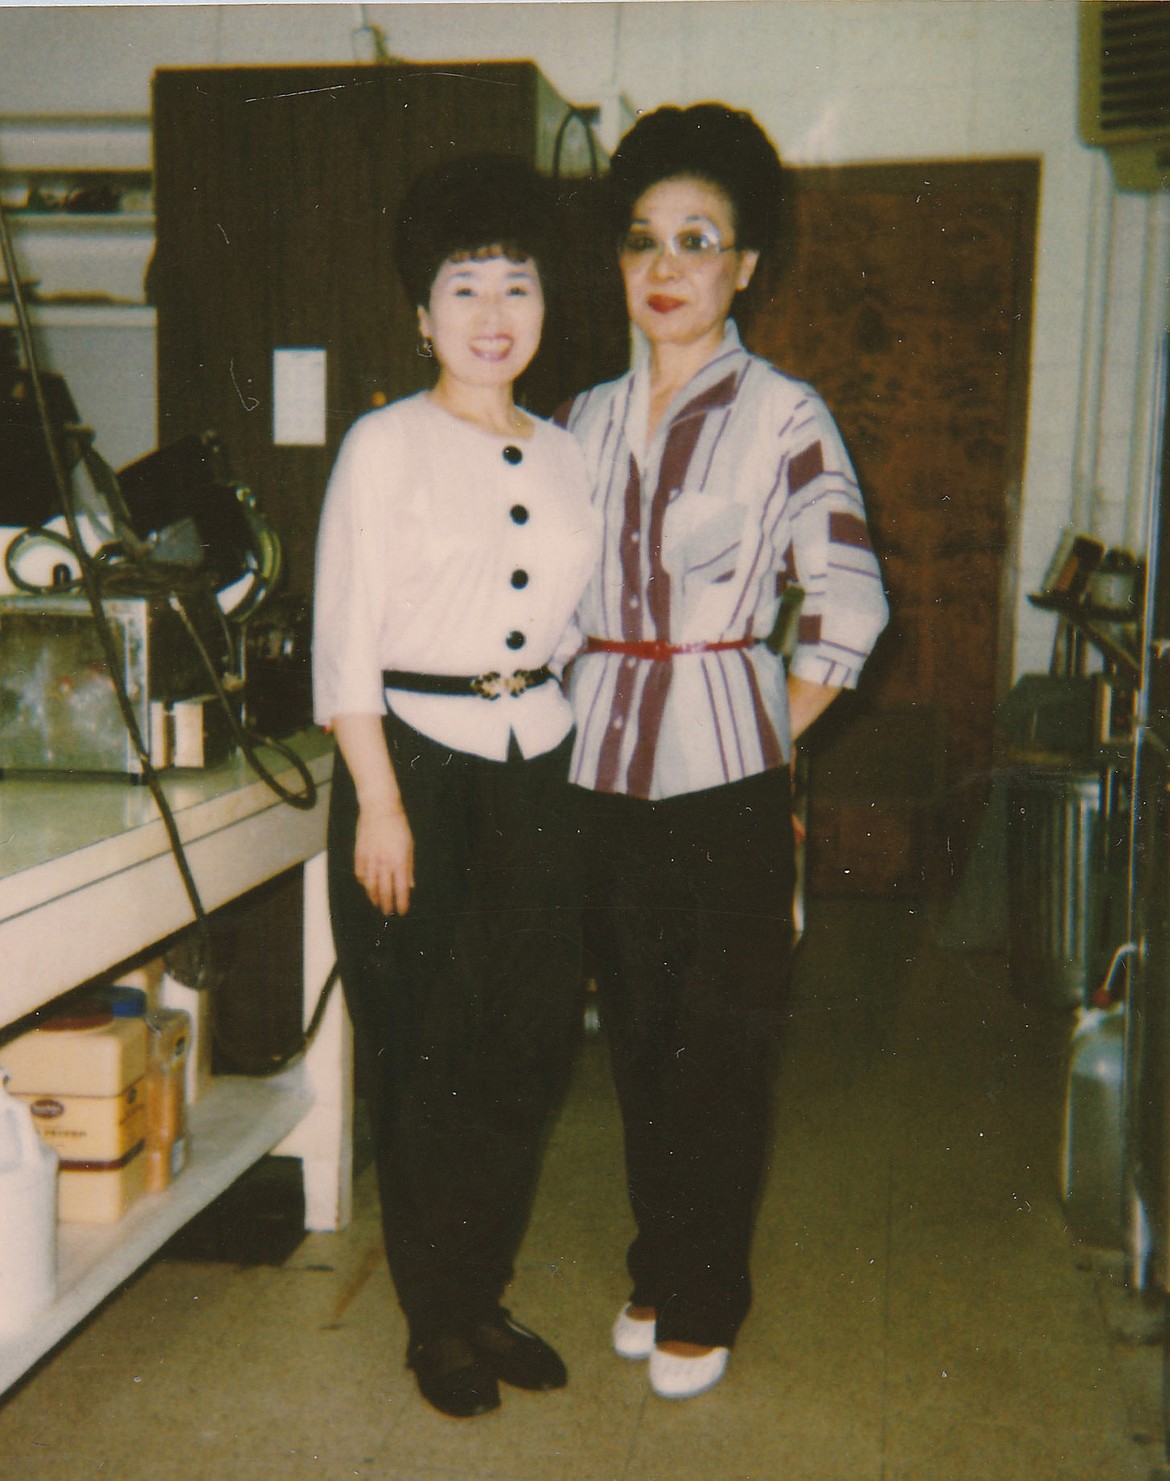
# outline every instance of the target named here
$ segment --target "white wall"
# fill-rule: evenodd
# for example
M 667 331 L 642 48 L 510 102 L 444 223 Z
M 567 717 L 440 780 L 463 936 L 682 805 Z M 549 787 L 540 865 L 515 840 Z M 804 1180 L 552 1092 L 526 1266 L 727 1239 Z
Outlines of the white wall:
M 549 3 L 352 5 L 0 7 L 0 107 L 5 113 L 148 111 L 151 71 L 159 65 L 349 61 L 370 56 L 364 22 L 382 28 L 390 53 L 410 60 L 533 58 L 567 99 L 577 103 L 603 102 L 620 90 L 638 109 L 715 97 L 752 110 L 790 160 L 804 164 L 1038 155 L 1043 160 L 1029 425 L 1019 560 L 1016 672 L 1047 667 L 1052 619 L 1034 613 L 1023 598 L 1041 577 L 1062 525 L 1072 518 L 1086 386 L 1081 364 L 1100 338 L 1089 281 L 1102 275 L 1092 253 L 1094 223 L 1111 188 L 1098 156 L 1078 144 L 1075 128 L 1078 6 L 1071 0 L 652 0 L 579 4 Z M 1126 503 L 1129 489 L 1095 487 L 1089 509 Z M 1102 464 L 1090 475 L 1127 479 L 1129 469 Z

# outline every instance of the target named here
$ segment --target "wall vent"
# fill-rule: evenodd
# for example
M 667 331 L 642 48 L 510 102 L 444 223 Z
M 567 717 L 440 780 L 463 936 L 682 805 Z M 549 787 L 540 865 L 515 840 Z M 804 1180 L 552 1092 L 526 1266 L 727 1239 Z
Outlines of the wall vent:
M 1080 134 L 1085 143 L 1106 149 L 1117 186 L 1120 190 L 1153 191 L 1170 189 L 1170 4 L 1165 0 L 1130 0 L 1126 3 L 1104 3 L 1100 0 L 1089 0 L 1080 7 Z

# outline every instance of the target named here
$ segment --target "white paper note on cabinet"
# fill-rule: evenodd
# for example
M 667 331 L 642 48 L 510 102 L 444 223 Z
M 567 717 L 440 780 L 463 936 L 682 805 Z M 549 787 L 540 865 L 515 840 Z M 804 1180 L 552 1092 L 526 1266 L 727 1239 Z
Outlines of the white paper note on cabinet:
M 326 352 L 324 348 L 282 348 L 273 351 L 273 442 L 278 445 L 323 446 L 326 441 Z

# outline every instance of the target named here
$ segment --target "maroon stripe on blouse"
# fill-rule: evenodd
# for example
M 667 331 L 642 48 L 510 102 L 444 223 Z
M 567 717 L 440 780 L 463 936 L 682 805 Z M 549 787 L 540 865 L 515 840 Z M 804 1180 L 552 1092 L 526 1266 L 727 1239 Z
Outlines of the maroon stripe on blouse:
M 662 541 L 666 510 L 685 481 L 703 426 L 702 418 L 691 416 L 685 419 L 676 418 L 669 431 L 661 460 L 658 481 L 650 511 L 649 550 L 650 569 L 646 598 L 656 637 L 667 642 L 671 641 L 670 578 L 662 562 Z M 632 795 L 648 798 L 660 731 L 672 674 L 672 664 L 668 661 L 653 664 L 647 677 L 638 714 L 637 731 L 628 774 L 629 789 Z M 698 397 L 691 405 L 696 406 L 706 398 Z
M 819 439 L 789 460 L 788 484 L 790 493 L 794 494 L 804 487 L 824 471 L 823 451 Z
M 601 455 L 596 466 L 600 468 L 609 468 L 609 473 L 604 486 L 600 493 L 600 509 L 604 529 L 608 530 L 610 526 L 610 513 L 619 485 L 620 468 L 616 457 L 611 459 L 609 450 L 611 441 L 618 440 L 620 424 L 616 417 L 614 404 L 611 399 L 607 409 L 607 416 L 601 443 Z M 600 565 L 600 578 L 597 588 L 601 594 L 610 589 L 610 568 L 613 561 L 618 561 L 620 570 L 620 549 L 614 550 L 610 541 L 606 539 L 603 543 Z M 604 620 L 610 621 L 610 613 L 605 613 Z M 598 494 L 594 495 L 594 503 L 598 504 Z
M 619 618 L 622 636 L 625 641 L 640 641 L 643 635 L 642 603 L 632 604 L 629 598 L 640 593 L 641 581 L 640 538 L 641 530 L 641 480 L 636 460 L 631 453 L 624 499 L 623 523 L 619 544 L 622 577 Z M 605 733 L 599 750 L 598 785 L 601 791 L 616 791 L 622 745 L 633 702 L 635 685 L 633 673 L 622 664 L 618 669 Z
M 724 438 L 727 434 L 732 421 L 732 415 L 735 399 L 746 377 L 746 361 L 743 372 L 736 372 L 734 378 L 736 383 L 726 401 L 719 403 L 718 408 L 725 411 L 717 430 L 710 440 L 710 444 L 705 464 L 701 471 L 696 473 L 694 479 L 696 485 L 701 488 L 706 488 L 712 476 L 713 467 Z M 726 385 L 726 379 L 720 385 Z
M 651 662 L 639 709 L 637 738 L 628 773 L 628 793 L 643 800 L 649 798 L 653 775 L 657 741 L 672 677 L 672 662 Z
M 615 664 L 614 689 L 605 733 L 599 751 L 596 775 L 597 790 L 611 793 L 618 790 L 622 743 L 635 692 L 637 669 L 628 667 L 625 662 L 606 659 Z M 652 669 L 667 666 L 655 664 Z
M 735 398 L 739 380 L 739 372 L 733 371 L 701 393 L 679 411 L 674 420 L 675 424 L 692 417 L 704 415 L 711 410 L 731 405 Z
M 805 645 L 817 645 L 821 639 L 821 617 L 818 613 L 810 615 L 801 615 L 798 620 L 798 643 Z
M 646 595 L 657 638 L 670 642 L 670 579 L 662 562 L 662 539 L 666 513 L 670 503 L 684 485 L 702 429 L 702 420 L 690 418 L 684 421 L 676 419 L 669 432 L 660 463 L 659 476 L 650 511 L 649 534 L 649 550 L 650 572 Z
M 870 551 L 872 547 L 867 526 L 864 520 L 857 515 L 846 511 L 837 511 L 830 514 L 829 521 L 829 537 L 831 542 L 843 546 Z
M 636 459 L 630 454 L 627 479 L 624 495 L 623 521 L 619 544 L 621 575 L 621 610 L 619 616 L 623 638 L 627 641 L 640 640 L 644 635 L 641 603 L 630 600 L 641 592 L 641 479 Z

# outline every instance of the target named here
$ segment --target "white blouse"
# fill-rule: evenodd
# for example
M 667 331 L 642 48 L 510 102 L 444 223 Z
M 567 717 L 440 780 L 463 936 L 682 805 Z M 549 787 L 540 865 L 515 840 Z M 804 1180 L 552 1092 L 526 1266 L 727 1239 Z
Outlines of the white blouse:
M 511 440 L 457 419 L 421 393 L 360 417 L 344 439 L 326 491 L 317 545 L 313 653 L 314 713 L 318 724 L 329 725 L 338 714 L 383 714 L 387 703 L 402 720 L 445 746 L 497 760 L 506 758 L 510 733 L 527 757 L 555 748 L 572 727 L 571 710 L 556 681 L 492 700 L 383 689 L 382 670 L 469 676 L 562 665 L 580 646 L 573 614 L 599 552 L 600 520 L 591 505 L 584 461 L 574 437 L 539 419 L 530 438 Z

